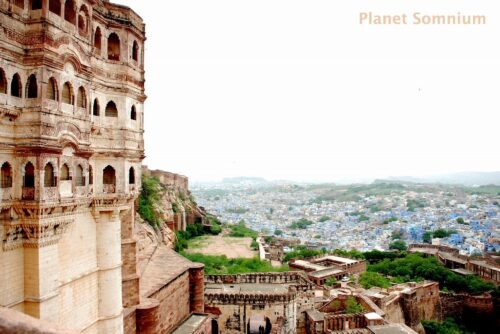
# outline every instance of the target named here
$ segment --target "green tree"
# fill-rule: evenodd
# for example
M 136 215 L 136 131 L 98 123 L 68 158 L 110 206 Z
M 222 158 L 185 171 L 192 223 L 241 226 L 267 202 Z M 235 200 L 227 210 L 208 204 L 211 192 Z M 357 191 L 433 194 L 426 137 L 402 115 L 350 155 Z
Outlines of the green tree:
M 432 321 L 426 320 L 422 320 L 422 324 L 425 330 L 426 334 L 468 334 L 469 332 L 465 330 L 462 326 L 459 326 L 452 318 L 448 318 L 443 322 Z
M 389 288 L 390 284 L 389 280 L 380 274 L 375 272 L 365 272 L 360 275 L 359 282 L 363 288 L 368 289 L 375 286 L 378 287 L 385 288 Z
M 389 245 L 389 249 L 393 249 L 401 251 L 403 251 L 407 250 L 407 246 L 405 242 L 401 240 L 396 240 Z
M 329 277 L 331 278 L 326 279 L 325 284 L 326 286 L 330 287 L 336 284 L 337 284 L 337 280 L 333 277 Z
M 433 232 L 433 237 L 436 238 L 444 238 L 448 237 L 452 234 L 456 233 L 456 231 L 452 230 L 438 229 Z
M 220 225 L 216 224 L 212 224 L 210 227 L 210 233 L 214 235 L 217 235 L 221 233 L 222 229 Z
M 283 235 L 283 231 L 279 229 L 276 229 L 274 232 L 274 233 L 276 236 L 280 236 Z
M 329 217 L 325 215 L 323 216 L 321 216 L 318 221 L 320 222 L 324 222 L 330 220 L 330 217 Z
M 456 220 L 457 223 L 460 224 L 465 224 L 465 222 L 463 218 L 462 217 L 458 217 Z
M 349 296 L 346 301 L 346 306 L 345 313 L 349 314 L 360 313 L 364 310 L 363 309 L 362 306 L 358 303 L 357 302 L 355 298 L 351 296 Z
M 423 238 L 423 242 L 426 243 L 431 243 L 433 234 L 431 233 L 433 232 L 427 231 L 425 233 L 424 231 Z
M 293 223 L 289 226 L 292 229 L 305 229 L 309 226 L 313 224 L 313 222 L 307 219 L 303 218 L 300 219 Z

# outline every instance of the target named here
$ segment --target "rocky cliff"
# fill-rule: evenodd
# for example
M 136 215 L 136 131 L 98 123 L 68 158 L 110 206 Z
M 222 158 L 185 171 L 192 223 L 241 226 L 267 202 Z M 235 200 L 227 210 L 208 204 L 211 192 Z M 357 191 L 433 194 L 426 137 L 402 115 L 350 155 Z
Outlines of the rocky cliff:
M 205 213 L 195 202 L 189 190 L 187 177 L 173 173 L 157 170 L 149 170 L 145 165 L 142 170 L 143 176 L 147 181 L 142 183 L 145 188 L 149 186 L 151 207 L 144 218 L 137 212 L 135 229 L 138 240 L 138 244 L 140 260 L 146 260 L 154 251 L 159 245 L 163 244 L 173 249 L 175 245 L 175 232 L 186 230 L 187 225 L 196 223 L 201 224 L 205 224 Z M 151 181 L 148 186 L 148 180 Z

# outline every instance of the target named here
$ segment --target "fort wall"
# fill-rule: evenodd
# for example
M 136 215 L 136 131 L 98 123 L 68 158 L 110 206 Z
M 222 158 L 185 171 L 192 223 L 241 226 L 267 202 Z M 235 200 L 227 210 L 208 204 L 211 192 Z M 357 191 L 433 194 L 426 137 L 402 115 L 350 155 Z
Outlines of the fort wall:
M 0 33 L 0 232 L 2 239 L 0 254 L 0 266 L 6 269 L 7 278 L 0 287 L 0 305 L 56 324 L 60 324 L 85 333 L 122 333 L 124 329 L 124 314 L 131 315 L 133 311 L 123 309 L 139 304 L 139 295 L 133 229 L 134 201 L 139 195 L 141 164 L 144 155 L 143 132 L 144 73 L 143 58 L 145 27 L 140 17 L 129 8 L 100 0 L 64 0 L 14 1 L 0 0 L 0 19 L 2 26 Z M 123 294 L 122 283 L 128 293 Z

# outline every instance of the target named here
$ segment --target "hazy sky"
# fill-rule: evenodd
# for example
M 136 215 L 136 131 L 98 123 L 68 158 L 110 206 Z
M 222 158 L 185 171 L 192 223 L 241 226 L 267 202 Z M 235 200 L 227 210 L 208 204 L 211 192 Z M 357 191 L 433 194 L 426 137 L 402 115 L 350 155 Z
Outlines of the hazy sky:
M 147 32 L 146 59 L 146 165 L 187 175 L 192 180 L 216 180 L 226 176 L 262 176 L 270 179 L 329 180 L 350 177 L 381 177 L 389 175 L 424 175 L 463 171 L 500 171 L 500 4 L 496 1 L 466 0 L 295 0 L 190 0 L 158 1 L 115 0 L 131 7 L 145 19 Z M 359 12 L 395 14 L 419 12 L 431 14 L 484 14 L 488 24 L 480 26 L 422 26 L 408 25 L 372 26 L 359 24 Z

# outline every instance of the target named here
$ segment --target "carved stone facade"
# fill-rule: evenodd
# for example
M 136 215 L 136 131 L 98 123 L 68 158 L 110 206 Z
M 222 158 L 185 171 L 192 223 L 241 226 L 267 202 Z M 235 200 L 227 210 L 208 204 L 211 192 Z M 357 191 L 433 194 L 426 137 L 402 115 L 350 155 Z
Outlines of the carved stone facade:
M 3 273 L 0 288 L 0 306 L 13 309 L 43 320 L 86 333 L 123 333 L 124 317 L 134 313 L 139 300 L 139 278 L 136 260 L 137 247 L 134 235 L 134 203 L 139 193 L 141 165 L 144 155 L 143 132 L 144 75 L 143 58 L 145 26 L 140 17 L 129 8 L 101 0 L 0 0 L 0 233 L 1 237 L 0 264 Z

